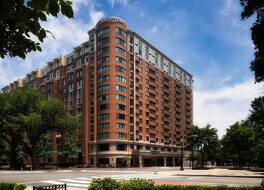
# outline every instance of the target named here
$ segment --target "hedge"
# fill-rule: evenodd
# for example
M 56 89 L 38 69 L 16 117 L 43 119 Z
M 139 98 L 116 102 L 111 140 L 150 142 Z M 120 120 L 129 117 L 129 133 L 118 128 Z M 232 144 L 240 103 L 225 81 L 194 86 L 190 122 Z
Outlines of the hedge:
M 22 190 L 26 189 L 26 186 L 22 184 L 10 183 L 0 183 L 0 190 Z
M 154 181 L 153 180 L 141 179 L 118 180 L 112 179 L 108 177 L 109 178 L 103 178 L 93 179 L 88 190 L 264 190 L 264 188 L 260 187 L 238 187 L 218 186 L 189 186 L 169 185 L 154 185 Z
M 199 185 L 193 186 L 188 186 L 170 185 L 159 185 L 161 186 L 156 186 L 156 189 L 159 190 L 264 190 L 264 188 L 258 187 L 254 187 L 250 186 L 246 187 L 239 187 L 221 186 L 197 186 Z

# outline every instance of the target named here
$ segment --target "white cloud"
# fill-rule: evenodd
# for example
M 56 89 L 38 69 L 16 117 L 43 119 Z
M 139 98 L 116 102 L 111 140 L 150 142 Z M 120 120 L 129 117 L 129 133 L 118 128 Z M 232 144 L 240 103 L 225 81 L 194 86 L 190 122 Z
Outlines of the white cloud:
M 237 3 L 235 1 L 237 0 L 226 0 L 224 1 L 224 5 L 223 7 L 220 11 L 220 15 L 221 14 L 225 16 L 231 15 L 232 13 L 236 12 L 237 8 Z
M 251 102 L 254 98 L 259 96 L 263 93 L 264 87 L 260 84 L 254 84 L 253 79 L 250 79 L 236 84 L 212 90 L 194 90 L 194 124 L 201 126 L 205 126 L 208 122 L 214 127 L 218 129 L 218 133 L 221 137 L 225 133 L 225 129 L 237 121 L 244 119 L 248 116 Z
M 73 2 L 72 6 L 75 13 L 79 11 L 80 7 L 83 6 L 88 7 L 89 5 L 92 6 L 92 2 L 89 0 L 75 0 L 71 1 Z
M 95 26 L 99 20 L 105 16 L 104 12 L 102 11 L 91 11 L 90 14 L 89 13 L 91 19 L 90 23 L 91 27 Z
M 148 35 L 150 36 L 154 34 L 158 31 L 158 27 L 159 26 L 156 25 L 152 26 L 152 28 L 150 30 Z
M 89 17 L 88 21 L 73 19 L 69 19 L 62 16 L 57 17 L 48 17 L 48 21 L 42 23 L 43 27 L 48 30 L 54 35 L 55 39 L 50 35 L 44 41 L 41 46 L 42 48 L 42 52 L 32 52 L 28 54 L 25 60 L 18 58 L 13 58 L 7 57 L 4 59 L 0 60 L 3 64 L 1 64 L 0 71 L 0 88 L 7 85 L 17 79 L 25 77 L 26 74 L 37 68 L 41 68 L 45 66 L 47 62 L 63 54 L 66 54 L 72 51 L 73 48 L 88 40 L 88 36 L 87 31 L 91 29 L 103 16 L 104 18 L 104 12 L 96 9 L 92 4 L 89 4 L 89 8 L 87 12 L 89 13 Z M 77 7 L 86 4 L 84 0 L 73 1 L 76 9 Z
M 127 6 L 129 2 L 129 0 L 108 0 L 108 1 L 110 4 L 112 8 L 117 4 L 119 4 L 123 6 Z

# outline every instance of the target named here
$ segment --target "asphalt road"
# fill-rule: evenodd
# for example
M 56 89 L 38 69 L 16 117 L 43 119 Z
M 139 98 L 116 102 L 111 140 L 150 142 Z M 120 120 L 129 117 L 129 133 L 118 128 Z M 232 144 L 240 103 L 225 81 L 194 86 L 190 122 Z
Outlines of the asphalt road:
M 58 171 L 22 172 L 4 172 L 0 171 L 0 182 L 12 182 L 23 183 L 29 186 L 37 185 L 56 184 L 60 184 L 67 183 L 68 189 L 86 189 L 89 185 L 93 178 L 111 177 L 115 179 L 145 178 L 154 180 L 158 184 L 198 185 L 218 185 L 241 186 L 258 186 L 261 182 L 262 178 L 240 177 L 221 177 L 187 176 L 175 176 L 163 174 L 158 174 L 156 172 L 164 169 L 122 169 L 104 170 L 100 169 L 98 170 L 64 170 Z

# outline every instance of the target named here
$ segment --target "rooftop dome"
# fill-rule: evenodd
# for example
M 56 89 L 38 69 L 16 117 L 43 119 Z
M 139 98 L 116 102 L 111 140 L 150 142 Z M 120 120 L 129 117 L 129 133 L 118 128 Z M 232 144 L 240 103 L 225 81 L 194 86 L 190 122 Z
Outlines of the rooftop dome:
M 122 19 L 118 17 L 114 16 L 108 16 L 110 17 L 106 17 L 98 21 L 98 24 L 97 22 L 96 27 L 100 24 L 106 22 L 118 22 L 125 25 L 127 29 L 128 27 L 128 26 L 126 22 Z

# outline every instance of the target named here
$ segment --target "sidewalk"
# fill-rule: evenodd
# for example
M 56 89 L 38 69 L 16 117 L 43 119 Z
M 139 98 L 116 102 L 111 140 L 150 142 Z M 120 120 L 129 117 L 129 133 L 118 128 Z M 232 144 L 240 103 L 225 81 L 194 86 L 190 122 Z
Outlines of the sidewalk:
M 260 178 L 264 178 L 263 172 L 259 172 L 244 170 L 240 170 L 222 169 L 215 169 L 203 170 L 199 170 L 185 169 L 184 171 L 176 170 L 167 171 L 163 171 L 157 172 L 157 174 L 162 175 L 181 176 L 195 176 L 220 177 L 245 177 Z

